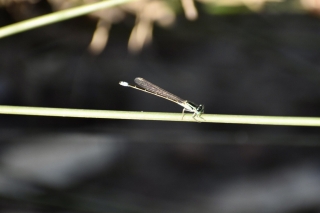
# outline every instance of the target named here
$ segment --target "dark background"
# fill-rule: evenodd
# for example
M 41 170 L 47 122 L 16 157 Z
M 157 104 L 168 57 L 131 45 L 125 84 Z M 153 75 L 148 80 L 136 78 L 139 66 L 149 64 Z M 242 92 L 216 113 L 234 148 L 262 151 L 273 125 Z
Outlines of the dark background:
M 319 129 L 314 127 L 297 127 L 146 121 L 37 117 L 0 115 L 0 211 L 47 212 L 289 212 L 320 212 L 320 138 Z M 120 86 L 118 81 L 126 81 L 133 84 L 134 77 L 142 77 L 186 99 L 205 105 L 205 113 L 212 114 L 299 116 L 319 117 L 320 99 L 320 59 L 320 20 L 316 8 L 296 11 L 285 1 L 278 3 L 268 3 L 259 11 L 253 12 L 244 6 L 225 7 L 226 14 L 211 13 L 200 1 L 196 4 L 199 14 L 198 19 L 191 21 L 186 19 L 182 10 L 176 13 L 176 19 L 172 27 L 166 28 L 154 25 L 152 42 L 136 53 L 128 51 L 127 43 L 132 29 L 135 24 L 135 15 L 129 14 L 120 22 L 112 26 L 107 47 L 99 54 L 95 55 L 89 52 L 88 48 L 97 20 L 86 16 L 50 25 L 1 39 L 0 44 L 0 104 L 5 105 L 141 111 L 181 112 L 181 107 L 163 99 Z M 0 7 L 0 25 L 5 26 L 20 20 L 15 9 L 16 5 Z M 50 2 L 41 1 L 28 8 L 30 17 L 52 12 Z

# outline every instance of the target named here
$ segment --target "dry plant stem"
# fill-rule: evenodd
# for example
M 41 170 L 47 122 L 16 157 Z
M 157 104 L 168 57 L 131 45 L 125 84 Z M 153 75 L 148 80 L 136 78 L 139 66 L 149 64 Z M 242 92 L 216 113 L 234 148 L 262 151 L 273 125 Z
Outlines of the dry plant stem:
M 0 28 L 0 38 L 1 38 L 32 29 L 43 26 L 58 22 L 72 18 L 87 14 L 98 10 L 107 8 L 122 4 L 133 1 L 138 1 L 136 0 L 106 0 L 108 1 L 103 1 L 96 3 L 81 6 L 52 13 L 47 15 L 42 16 L 23 21 L 10 25 Z
M 172 113 L 150 112 L 115 111 L 107 110 L 92 110 L 76 109 L 54 108 L 31 107 L 9 106 L 2 106 L 0 108 L 0 114 L 43 116 L 68 117 L 89 118 L 112 119 L 148 120 L 167 121 L 192 122 L 197 122 L 192 117 L 192 113 L 187 113 L 184 117 L 182 121 L 181 117 L 181 113 Z M 216 123 L 248 124 L 271 125 L 296 126 L 320 126 L 320 118 L 306 117 L 292 117 L 270 116 L 258 116 L 236 115 L 207 114 L 206 114 L 202 114 L 201 122 Z

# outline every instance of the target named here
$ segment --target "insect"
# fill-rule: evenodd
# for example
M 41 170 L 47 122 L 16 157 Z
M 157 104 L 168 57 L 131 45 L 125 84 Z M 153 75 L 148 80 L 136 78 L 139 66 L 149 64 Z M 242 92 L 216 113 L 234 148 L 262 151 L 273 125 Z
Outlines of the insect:
M 129 83 L 122 81 L 118 83 L 122 86 L 128 87 L 152 94 L 153 95 L 166 99 L 175 103 L 178 104 L 183 107 L 182 115 L 182 119 L 183 119 L 185 110 L 186 111 L 191 112 L 193 112 L 193 116 L 192 116 L 196 121 L 195 117 L 198 117 L 202 119 L 200 115 L 204 113 L 204 105 L 198 105 L 190 101 L 186 100 L 183 99 L 165 90 L 146 80 L 142 78 L 138 77 L 134 79 L 134 82 L 140 87 L 130 85 Z

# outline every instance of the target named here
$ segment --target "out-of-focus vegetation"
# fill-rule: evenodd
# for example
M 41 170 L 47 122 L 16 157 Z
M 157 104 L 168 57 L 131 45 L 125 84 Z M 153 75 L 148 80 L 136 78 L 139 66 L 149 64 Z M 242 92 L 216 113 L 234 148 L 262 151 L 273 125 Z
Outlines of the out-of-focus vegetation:
M 320 1 L 316 0 L 131 0 L 133 1 L 118 7 L 99 10 L 88 15 L 92 18 L 97 19 L 96 29 L 93 33 L 92 40 L 89 49 L 93 54 L 99 54 L 106 46 L 109 36 L 110 30 L 113 24 L 123 21 L 126 15 L 130 14 L 136 16 L 136 23 L 132 30 L 128 43 L 128 47 L 131 52 L 136 52 L 141 50 L 145 44 L 149 43 L 152 39 L 153 25 L 156 23 L 163 27 L 170 26 L 175 20 L 176 14 L 183 12 L 188 20 L 194 20 L 198 18 L 198 10 L 200 9 L 214 15 L 219 14 L 260 13 L 305 13 L 320 14 Z M 15 20 L 20 21 L 40 15 L 36 13 L 33 9 L 42 0 L 0 0 L 0 6 L 6 8 Z M 58 11 L 88 4 L 99 2 L 98 0 L 47 0 L 53 11 Z

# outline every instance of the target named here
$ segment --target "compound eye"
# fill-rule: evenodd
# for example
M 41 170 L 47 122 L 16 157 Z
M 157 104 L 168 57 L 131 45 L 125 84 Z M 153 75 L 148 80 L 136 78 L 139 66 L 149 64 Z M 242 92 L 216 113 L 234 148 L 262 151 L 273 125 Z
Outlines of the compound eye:
M 197 111 L 202 112 L 204 112 L 204 105 L 199 105 L 197 109 Z

